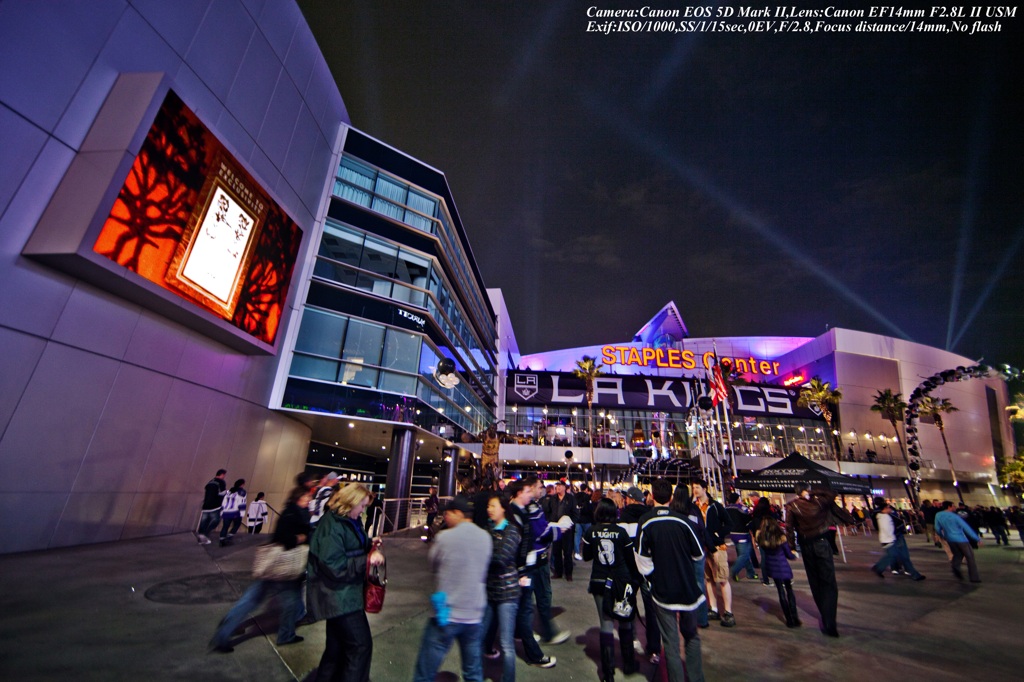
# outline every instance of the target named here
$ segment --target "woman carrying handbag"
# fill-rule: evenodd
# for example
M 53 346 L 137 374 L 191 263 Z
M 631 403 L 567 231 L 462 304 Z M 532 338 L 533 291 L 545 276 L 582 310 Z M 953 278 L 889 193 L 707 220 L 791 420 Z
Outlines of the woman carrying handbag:
M 278 646 L 301 642 L 303 638 L 295 634 L 296 623 L 302 613 L 301 592 L 302 584 L 305 577 L 300 565 L 293 578 L 280 580 L 256 579 L 220 623 L 210 645 L 212 650 L 223 653 L 234 651 L 230 641 L 233 633 L 267 597 L 277 596 L 281 609 L 277 638 Z M 292 552 L 308 541 L 310 531 L 308 505 L 310 494 L 305 488 L 297 487 L 290 493 L 272 538 L 272 543 L 285 552 Z
M 317 678 L 319 682 L 363 682 L 368 681 L 372 656 L 372 638 L 365 610 L 364 592 L 369 566 L 381 566 L 384 562 L 380 539 L 368 537 L 359 521 L 370 500 L 370 491 L 359 483 L 350 483 L 333 494 L 327 503 L 327 509 L 317 526 L 310 546 L 307 593 L 308 610 L 313 619 L 326 619 L 326 638 L 325 649 L 318 668 Z

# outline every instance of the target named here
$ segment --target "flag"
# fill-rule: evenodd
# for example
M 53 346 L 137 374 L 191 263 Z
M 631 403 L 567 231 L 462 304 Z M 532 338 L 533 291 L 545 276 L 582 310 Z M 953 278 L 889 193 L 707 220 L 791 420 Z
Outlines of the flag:
M 726 402 L 728 398 L 727 387 L 721 369 L 720 365 L 716 363 L 712 372 L 711 386 L 713 399 L 716 405 L 720 402 Z

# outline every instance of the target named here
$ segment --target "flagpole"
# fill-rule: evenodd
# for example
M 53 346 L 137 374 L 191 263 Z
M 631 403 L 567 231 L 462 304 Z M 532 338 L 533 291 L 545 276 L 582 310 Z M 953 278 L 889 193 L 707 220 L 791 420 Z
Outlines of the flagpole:
M 725 417 L 729 445 L 731 464 L 734 478 L 738 477 L 738 473 L 736 463 L 736 456 L 731 426 L 731 421 L 729 411 L 728 386 L 725 382 L 724 376 L 721 375 L 721 364 L 717 354 L 717 342 L 713 338 L 713 349 L 715 360 L 715 366 L 719 368 L 722 383 L 725 390 L 726 396 L 723 401 L 723 409 Z

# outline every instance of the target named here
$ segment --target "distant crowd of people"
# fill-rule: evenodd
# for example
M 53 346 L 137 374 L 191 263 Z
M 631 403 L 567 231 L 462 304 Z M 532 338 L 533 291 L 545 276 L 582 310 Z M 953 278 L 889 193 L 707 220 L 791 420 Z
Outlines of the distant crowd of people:
M 416 682 L 433 681 L 449 649 L 458 642 L 464 680 L 483 680 L 483 659 L 502 659 L 502 681 L 515 681 L 518 638 L 526 665 L 553 669 L 558 661 L 547 650 L 567 641 L 572 633 L 554 624 L 551 580 L 574 580 L 576 562 L 591 563 L 587 592 L 592 594 L 599 630 L 601 680 L 613 682 L 618 657 L 624 674 L 638 672 L 641 655 L 654 665 L 663 665 L 670 681 L 701 682 L 704 678 L 699 631 L 715 620 L 724 628 L 736 627 L 731 583 L 744 577 L 775 586 L 786 627 L 802 626 L 794 593 L 791 560 L 801 559 L 825 636 L 838 637 L 838 589 L 834 564 L 838 525 L 874 529 L 884 552 L 870 570 L 882 578 L 889 572 L 926 579 L 913 565 L 905 535 L 920 526 L 929 541 L 945 549 L 955 576 L 981 582 L 973 552 L 980 545 L 983 526 L 1001 543 L 1008 543 L 1008 526 L 1015 526 L 1024 542 L 1024 515 L 1018 506 L 1007 510 L 958 507 L 951 502 L 925 501 L 917 511 L 898 510 L 881 497 L 868 509 L 840 507 L 833 492 L 797 484 L 794 498 L 781 507 L 753 493 L 745 500 L 731 492 L 725 504 L 713 498 L 704 480 L 681 486 L 657 478 L 646 492 L 635 486 L 598 491 L 560 481 L 548 485 L 533 476 L 518 480 L 461 481 L 459 494 L 444 505 L 433 487 L 424 502 L 431 544 L 427 556 L 436 580 L 430 597 L 433 613 L 424 630 L 414 672 Z M 300 473 L 276 525 L 271 541 L 287 549 L 309 543 L 307 573 L 292 581 L 255 580 L 219 624 L 209 646 L 214 651 L 230 653 L 233 634 L 265 599 L 276 596 L 281 608 L 277 644 L 286 645 L 304 641 L 295 631 L 300 622 L 326 621 L 326 643 L 316 680 L 368 680 L 373 644 L 362 598 L 368 568 L 385 563 L 379 525 L 383 502 L 362 484 L 342 482 L 334 472 L 320 478 Z M 220 522 L 222 545 L 239 529 L 246 496 L 244 479 L 227 488 L 223 469 L 207 485 L 197 539 L 205 545 Z M 250 532 L 258 533 L 268 517 L 262 492 L 246 511 Z M 636 627 L 642 608 L 646 643 L 640 643 Z M 727 546 L 735 547 L 735 560 L 730 564 Z

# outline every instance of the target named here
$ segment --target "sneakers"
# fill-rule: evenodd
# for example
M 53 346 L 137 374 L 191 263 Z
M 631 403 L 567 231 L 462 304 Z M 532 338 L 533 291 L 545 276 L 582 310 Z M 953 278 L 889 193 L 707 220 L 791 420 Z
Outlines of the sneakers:
M 201 534 L 197 534 L 197 539 L 198 543 L 202 545 L 206 545 L 211 544 L 211 540 L 205 535 Z
M 561 644 L 567 641 L 571 636 L 571 632 L 567 630 L 564 630 L 557 633 L 549 640 L 545 642 L 545 644 L 556 645 Z
M 551 668 L 555 667 L 556 663 L 556 658 L 552 656 L 545 656 L 538 661 L 534 662 L 530 662 L 529 665 L 536 667 L 543 668 Z
M 299 643 L 304 641 L 304 637 L 297 635 L 296 634 L 293 638 L 285 642 L 278 642 L 277 645 L 282 646 Z
M 709 610 L 708 617 L 709 620 L 720 620 L 720 618 L 719 614 L 717 610 Z
M 501 657 L 501 651 L 494 649 L 484 654 L 484 658 L 491 660 L 496 660 Z
M 724 627 L 736 627 L 736 622 L 734 616 L 731 612 L 723 612 L 721 619 L 721 625 Z
M 580 553 L 574 553 L 573 558 L 577 561 L 583 561 L 583 559 Z
M 657 666 L 661 660 L 661 656 L 657 653 L 652 653 L 649 658 L 649 662 L 653 665 Z

